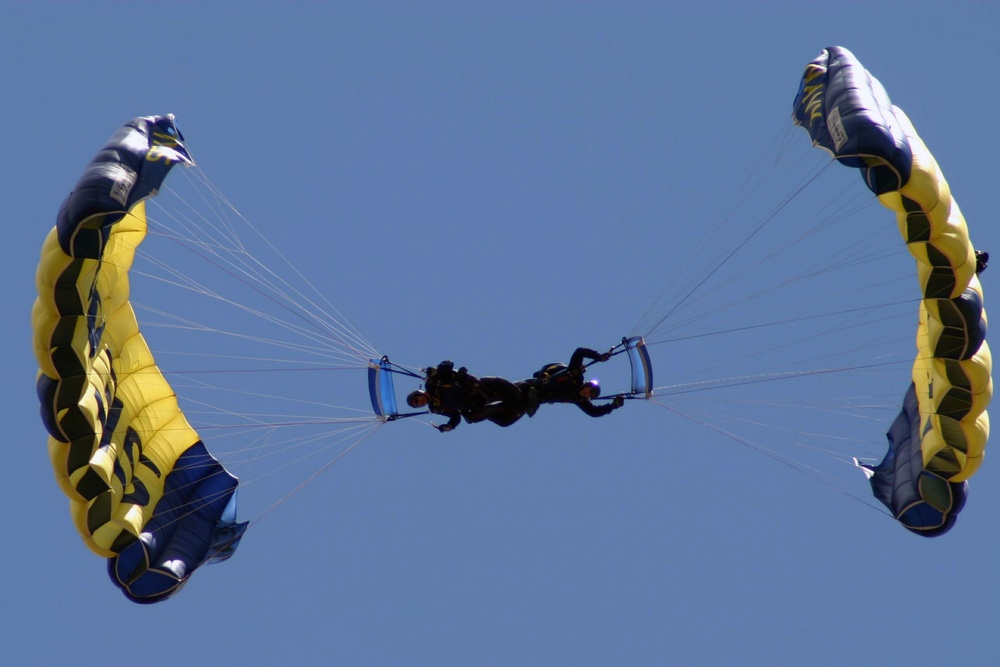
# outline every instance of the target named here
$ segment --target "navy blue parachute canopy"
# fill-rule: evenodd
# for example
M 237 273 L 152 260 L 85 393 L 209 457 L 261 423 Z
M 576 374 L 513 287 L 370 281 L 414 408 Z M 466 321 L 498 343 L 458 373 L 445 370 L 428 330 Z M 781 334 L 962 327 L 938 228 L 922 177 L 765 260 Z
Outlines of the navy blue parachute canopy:
M 111 579 L 131 601 L 146 604 L 158 602 L 171 596 L 183 587 L 192 572 L 202 565 L 224 561 L 233 555 L 248 524 L 236 521 L 236 494 L 238 481 L 198 442 L 183 453 L 166 479 L 163 495 L 138 540 L 132 542 L 108 561 L 108 572 Z
M 826 150 L 847 166 L 860 169 L 866 184 L 876 194 L 897 190 L 909 181 L 912 162 L 912 152 L 902 124 L 896 115 L 896 110 L 882 84 L 870 74 L 850 51 L 842 47 L 829 47 L 807 65 L 793 108 L 793 121 L 807 130 L 814 144 Z M 877 157 L 876 164 L 865 158 Z
M 949 482 L 944 478 L 925 469 L 921 447 L 919 406 L 915 386 L 911 384 L 904 398 L 903 407 L 887 433 L 888 451 L 882 462 L 875 466 L 857 463 L 868 476 L 875 497 L 885 505 L 905 528 L 923 536 L 932 537 L 945 533 L 953 526 L 967 499 L 968 482 Z

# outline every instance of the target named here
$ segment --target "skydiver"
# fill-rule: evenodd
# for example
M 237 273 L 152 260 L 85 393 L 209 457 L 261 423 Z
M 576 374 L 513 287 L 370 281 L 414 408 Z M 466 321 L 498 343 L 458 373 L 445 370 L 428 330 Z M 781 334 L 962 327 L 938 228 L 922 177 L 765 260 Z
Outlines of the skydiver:
M 449 417 L 447 423 L 433 425 L 442 433 L 453 431 L 464 418 L 469 424 L 489 420 L 503 427 L 511 425 L 525 413 L 521 392 L 510 382 L 502 378 L 494 377 L 478 378 L 468 373 L 466 367 L 461 367 L 455 372 L 453 362 L 446 360 L 437 366 L 425 369 L 425 389 L 411 392 L 407 397 L 407 404 L 412 408 L 427 408 L 432 413 Z
M 625 399 L 621 396 L 616 396 L 611 403 L 597 406 L 591 401 L 600 396 L 600 386 L 596 379 L 584 380 L 585 367 L 583 361 L 587 359 L 599 362 L 604 362 L 611 358 L 611 352 L 600 353 L 592 349 L 580 347 L 576 349 L 572 356 L 568 366 L 561 363 L 548 364 L 537 372 L 530 378 L 516 383 L 525 397 L 525 410 L 529 417 L 534 415 L 541 403 L 572 403 L 591 417 L 602 417 L 623 406 Z

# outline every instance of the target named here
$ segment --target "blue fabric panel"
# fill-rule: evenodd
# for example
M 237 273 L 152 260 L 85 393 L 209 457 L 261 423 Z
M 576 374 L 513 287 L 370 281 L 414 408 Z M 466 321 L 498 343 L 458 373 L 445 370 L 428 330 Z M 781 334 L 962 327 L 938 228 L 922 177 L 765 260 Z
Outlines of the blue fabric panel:
M 380 370 L 379 366 L 373 365 L 377 361 L 372 359 L 368 369 L 369 390 L 372 407 L 375 414 L 380 417 L 386 416 L 383 412 L 380 399 L 379 382 L 379 378 Z
M 393 379 L 389 361 L 384 358 L 380 360 L 371 359 L 369 366 L 369 391 L 373 410 L 377 416 L 387 419 L 399 416 L 396 400 Z
M 235 524 L 233 501 L 238 482 L 208 451 L 199 440 L 180 457 L 165 481 L 165 491 L 140 539 L 123 549 L 118 556 L 109 560 L 109 576 L 131 600 L 143 603 L 157 602 L 175 593 L 201 564 L 214 560 L 220 560 L 230 556 L 248 524 Z M 212 550 L 226 549 L 224 557 Z
M 926 537 L 937 536 L 950 530 L 967 499 L 968 483 L 951 483 L 935 475 L 924 471 L 921 447 L 920 418 L 915 386 L 911 384 L 905 395 L 902 409 L 887 432 L 888 450 L 882 462 L 876 466 L 862 465 L 871 472 L 870 482 L 874 494 L 907 529 Z
M 967 289 L 958 297 L 949 301 L 953 310 L 949 312 L 942 306 L 938 306 L 942 321 L 947 327 L 940 337 L 937 347 L 933 352 L 935 357 L 959 360 L 971 359 L 980 349 L 986 338 L 988 326 L 984 313 L 983 300 L 979 293 L 972 289 Z
M 150 146 L 155 143 L 154 135 L 183 140 L 171 116 L 139 117 L 130 121 L 116 132 L 86 168 L 69 197 L 63 202 L 56 220 L 60 245 L 69 256 L 83 258 L 99 258 L 108 235 L 110 225 L 120 219 L 125 211 L 157 191 L 175 161 L 164 159 L 150 159 Z M 96 226 L 79 227 L 86 218 L 105 214 L 104 220 L 95 220 Z M 182 145 L 172 147 L 180 158 L 190 160 Z
M 883 86 L 868 72 L 851 52 L 842 47 L 829 47 L 807 66 L 793 108 L 793 120 L 807 129 L 814 143 L 827 149 L 843 164 L 860 169 L 865 183 L 877 194 L 897 190 L 909 181 L 913 154 L 895 114 L 895 110 Z M 868 166 L 862 156 L 877 156 L 892 166 Z
M 59 439 L 63 438 L 58 426 L 56 398 L 59 395 L 58 388 L 59 381 L 51 378 L 41 373 L 36 382 L 36 390 L 40 404 L 40 413 L 42 421 L 48 433 L 53 437 Z

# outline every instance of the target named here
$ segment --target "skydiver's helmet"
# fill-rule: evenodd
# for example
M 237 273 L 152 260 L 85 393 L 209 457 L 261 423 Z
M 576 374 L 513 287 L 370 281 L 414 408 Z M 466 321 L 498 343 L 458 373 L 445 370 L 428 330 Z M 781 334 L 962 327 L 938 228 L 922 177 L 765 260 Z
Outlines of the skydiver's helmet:
M 579 396 L 590 399 L 594 399 L 599 397 L 601 392 L 598 380 L 594 379 L 584 382 L 579 391 Z
M 427 406 L 429 402 L 429 396 L 426 391 L 420 390 L 416 390 L 408 394 L 406 401 L 409 407 L 416 409 L 422 408 Z

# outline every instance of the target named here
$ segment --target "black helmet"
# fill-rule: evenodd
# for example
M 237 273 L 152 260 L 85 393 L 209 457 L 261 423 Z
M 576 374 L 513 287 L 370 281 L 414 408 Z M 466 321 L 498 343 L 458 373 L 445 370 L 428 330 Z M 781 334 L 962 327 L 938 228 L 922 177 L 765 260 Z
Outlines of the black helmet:
M 408 394 L 406 401 L 410 408 L 420 408 L 426 406 L 429 401 L 429 396 L 425 390 L 415 390 Z

